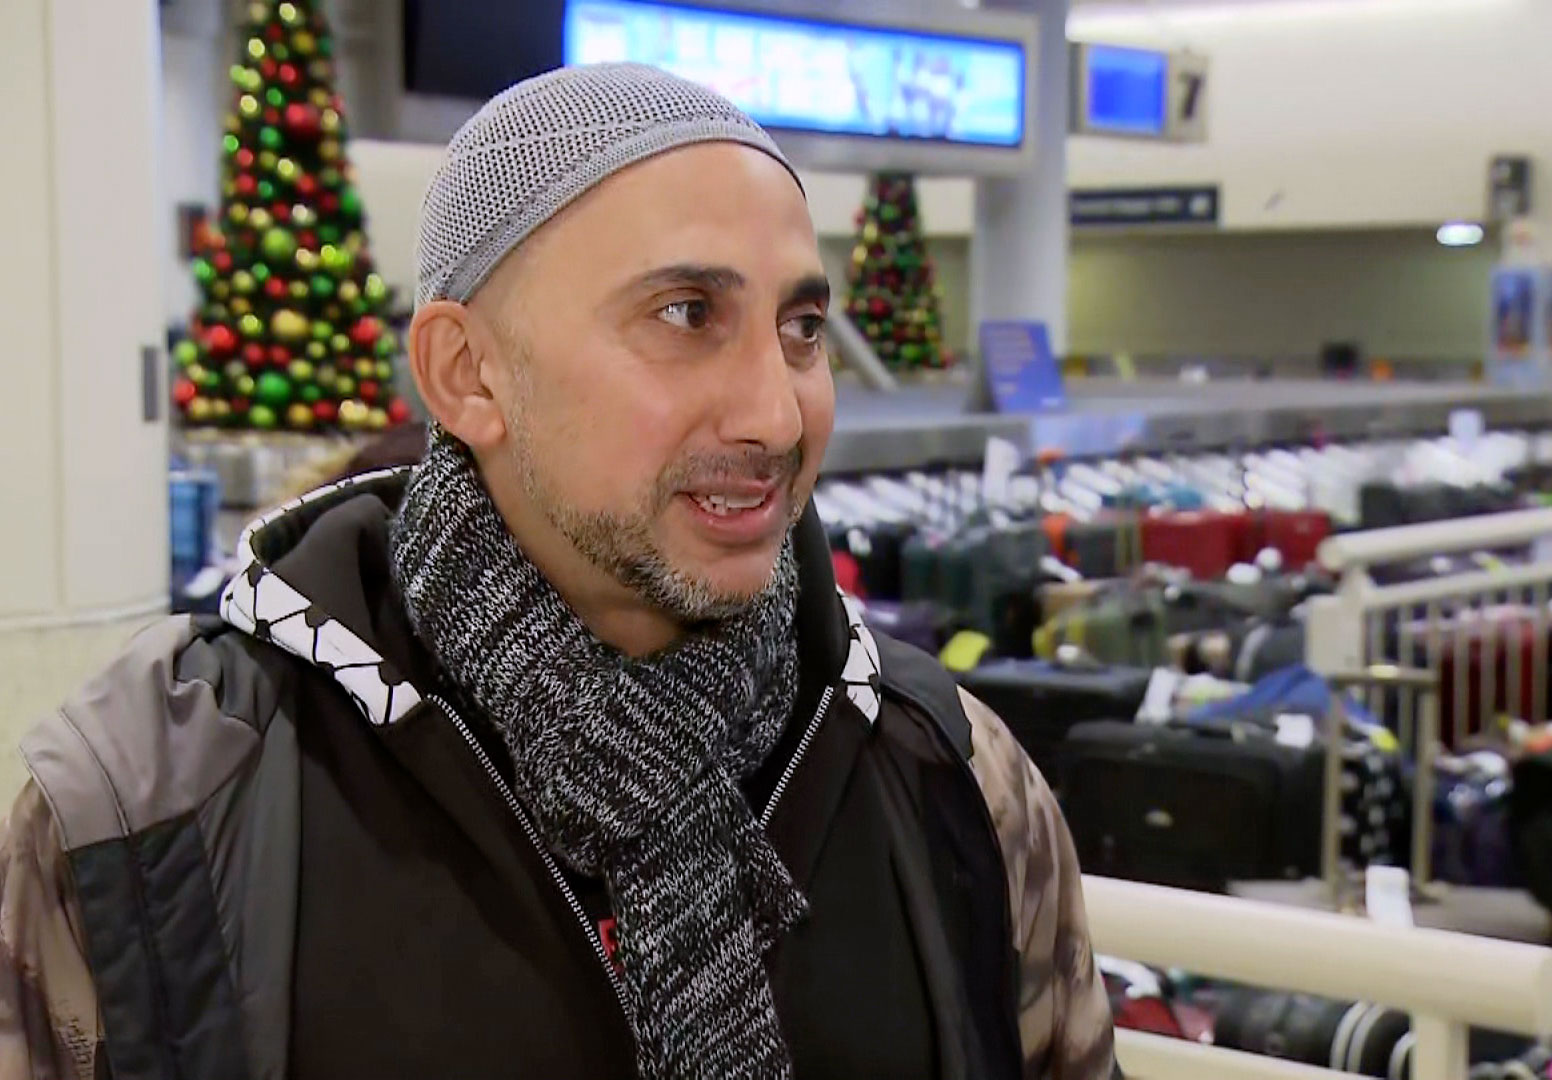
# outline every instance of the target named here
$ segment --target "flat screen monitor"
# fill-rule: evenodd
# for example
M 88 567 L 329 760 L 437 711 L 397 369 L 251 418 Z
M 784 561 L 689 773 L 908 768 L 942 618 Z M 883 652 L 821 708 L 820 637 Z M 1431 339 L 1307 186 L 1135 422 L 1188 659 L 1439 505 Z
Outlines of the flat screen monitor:
M 1166 134 L 1169 57 L 1167 53 L 1105 45 L 1088 45 L 1081 50 L 1082 59 L 1080 105 L 1082 112 L 1078 129 L 1089 133 L 1162 137 Z
M 1017 152 L 1026 140 L 1028 41 L 895 26 L 873 25 L 647 0 L 569 0 L 565 16 L 564 51 L 566 64 L 629 60 L 655 65 L 715 89 L 773 131 L 844 138 L 853 143 L 871 139 Z
M 561 66 L 565 0 L 403 0 L 403 80 L 406 93 L 481 102 L 521 80 Z

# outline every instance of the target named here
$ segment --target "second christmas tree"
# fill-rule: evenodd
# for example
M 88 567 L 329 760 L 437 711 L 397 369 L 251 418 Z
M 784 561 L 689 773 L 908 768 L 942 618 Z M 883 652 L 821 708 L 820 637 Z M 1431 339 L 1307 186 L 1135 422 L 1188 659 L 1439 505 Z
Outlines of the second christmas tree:
M 951 360 L 943 345 L 940 318 L 941 294 L 921 231 L 914 180 L 908 173 L 881 173 L 871 178 L 863 207 L 857 215 L 857 231 L 848 276 L 847 312 L 883 362 L 898 371 L 948 368 Z

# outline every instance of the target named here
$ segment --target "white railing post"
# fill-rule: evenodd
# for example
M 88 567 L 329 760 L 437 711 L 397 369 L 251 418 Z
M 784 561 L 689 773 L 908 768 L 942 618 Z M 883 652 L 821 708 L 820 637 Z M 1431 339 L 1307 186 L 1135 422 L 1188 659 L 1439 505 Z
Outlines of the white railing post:
M 1350 571 L 1335 594 L 1315 597 L 1309 601 L 1306 623 L 1306 665 L 1317 674 L 1327 675 L 1340 671 L 1352 671 L 1365 667 L 1364 642 L 1364 601 L 1361 582 L 1351 579 Z M 1360 569 L 1356 575 L 1366 580 L 1368 576 Z
M 1412 1059 L 1411 1080 L 1466 1080 L 1469 1070 L 1468 1032 L 1465 1025 L 1439 1016 L 1414 1013 L 1412 1017 L 1412 1031 L 1416 1041 Z

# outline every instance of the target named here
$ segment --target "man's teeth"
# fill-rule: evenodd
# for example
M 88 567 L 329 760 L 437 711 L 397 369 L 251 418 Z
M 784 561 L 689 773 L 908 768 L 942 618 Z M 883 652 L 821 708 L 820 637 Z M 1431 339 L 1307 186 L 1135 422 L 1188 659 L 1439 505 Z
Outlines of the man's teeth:
M 758 507 L 765 501 L 765 496 L 748 496 L 698 495 L 694 499 L 704 510 L 717 515 L 725 515 Z

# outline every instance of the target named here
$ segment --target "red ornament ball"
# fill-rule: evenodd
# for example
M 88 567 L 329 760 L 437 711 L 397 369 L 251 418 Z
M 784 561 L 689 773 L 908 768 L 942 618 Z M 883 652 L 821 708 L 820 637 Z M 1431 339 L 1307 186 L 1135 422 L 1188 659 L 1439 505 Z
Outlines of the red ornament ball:
M 371 348 L 381 333 L 381 326 L 378 320 L 371 316 L 366 316 L 357 321 L 349 331 L 350 340 L 363 349 Z
M 303 174 L 297 180 L 295 186 L 299 195 L 310 199 L 317 194 L 319 185 L 317 180 L 312 174 Z
M 337 406 L 335 402 L 328 400 L 320 400 L 313 405 L 313 414 L 317 422 L 321 424 L 329 424 L 334 422 L 337 417 Z
M 266 57 L 260 64 L 260 71 L 263 78 L 268 80 L 272 80 L 276 77 L 278 66 L 274 60 Z
M 271 214 L 277 222 L 282 224 L 289 223 L 291 216 L 291 207 L 285 203 L 277 201 L 271 207 Z
M 300 80 L 300 73 L 294 64 L 284 63 L 279 66 L 278 73 L 278 79 L 283 86 L 290 87 L 296 86 Z
M 293 102 L 285 106 L 283 117 L 283 127 L 294 138 L 311 140 L 322 136 L 321 113 L 311 105 L 299 102 Z
M 173 400 L 181 408 L 186 407 L 198 393 L 198 388 L 192 381 L 186 378 L 180 378 L 175 381 L 172 391 Z
M 266 35 L 269 40 L 273 42 L 279 42 L 284 40 L 285 35 L 285 31 L 283 27 L 277 24 L 271 24 L 266 31 Z
M 269 359 L 271 364 L 277 367 L 284 367 L 289 365 L 292 359 L 292 355 L 289 349 L 282 345 L 277 345 L 270 346 L 269 353 Z
M 310 230 L 299 232 L 297 239 L 298 247 L 315 251 L 319 248 L 318 239 L 316 233 Z
M 377 383 L 372 381 L 362 381 L 359 385 L 358 390 L 359 396 L 365 401 L 370 404 L 375 402 L 379 394 L 379 387 Z
M 231 355 L 236 350 L 238 343 L 237 335 L 232 328 L 223 324 L 219 324 L 212 327 L 206 332 L 205 339 L 206 348 L 211 355 L 219 360 Z
M 231 407 L 233 412 L 237 414 L 245 414 L 250 407 L 250 403 L 249 399 L 242 397 L 237 397 L 232 400 Z
M 263 116 L 263 120 L 264 124 L 270 127 L 274 127 L 278 125 L 280 121 L 280 114 L 279 110 L 272 107 L 264 109 Z
M 212 265 L 218 273 L 226 274 L 231 272 L 233 265 L 233 260 L 230 252 L 224 250 L 216 252 L 212 257 L 211 260 Z
M 257 187 L 257 181 L 251 174 L 245 173 L 238 176 L 234 182 L 234 188 L 237 194 L 245 198 L 252 197 Z
M 247 148 L 241 148 L 234 157 L 234 161 L 238 169 L 244 171 L 252 169 L 255 163 L 255 156 L 252 150 Z
M 243 361 L 251 368 L 256 369 L 264 363 L 266 356 L 266 351 L 263 345 L 256 342 L 251 342 L 243 347 L 242 354 Z
M 265 282 L 264 288 L 265 295 L 274 300 L 283 300 L 287 295 L 287 284 L 283 279 L 272 276 Z
M 323 194 L 320 200 L 320 209 L 323 213 L 332 215 L 338 213 L 341 205 L 339 195 L 331 191 Z
M 387 411 L 390 422 L 395 425 L 403 424 L 410 419 L 410 408 L 407 402 L 401 398 L 395 398 L 390 404 Z

